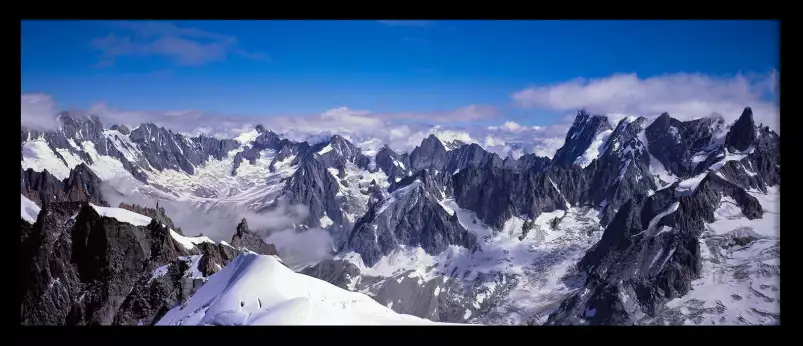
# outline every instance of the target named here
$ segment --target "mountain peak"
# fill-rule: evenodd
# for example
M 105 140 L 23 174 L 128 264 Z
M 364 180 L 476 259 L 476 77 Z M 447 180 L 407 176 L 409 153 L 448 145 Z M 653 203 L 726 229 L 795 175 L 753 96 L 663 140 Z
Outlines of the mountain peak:
M 413 171 L 425 168 L 442 165 L 446 160 L 447 150 L 442 141 L 434 135 L 431 134 L 422 141 L 420 145 L 413 150 L 410 154 L 410 164 Z
M 648 127 L 652 128 L 663 129 L 667 129 L 674 124 L 681 122 L 671 117 L 668 112 L 664 112 L 650 123 Z
M 742 114 L 738 120 L 736 121 L 750 121 L 748 122 L 754 123 L 753 114 L 751 107 L 747 106 L 748 107 L 745 107 Z
M 756 131 L 756 126 L 753 117 L 752 109 L 750 107 L 746 107 L 741 115 L 731 128 L 726 137 L 726 146 L 730 149 L 736 151 L 743 151 L 748 149 L 755 141 L 757 136 Z
M 346 139 L 340 135 L 338 134 L 333 134 L 330 139 L 330 143 L 337 145 L 344 145 L 351 146 L 351 143 Z
M 574 163 L 577 158 L 585 153 L 601 133 L 612 129 L 607 117 L 602 115 L 592 115 L 583 109 L 579 111 L 572 126 L 567 134 L 564 145 L 557 151 L 552 161 L 559 165 L 570 165 Z

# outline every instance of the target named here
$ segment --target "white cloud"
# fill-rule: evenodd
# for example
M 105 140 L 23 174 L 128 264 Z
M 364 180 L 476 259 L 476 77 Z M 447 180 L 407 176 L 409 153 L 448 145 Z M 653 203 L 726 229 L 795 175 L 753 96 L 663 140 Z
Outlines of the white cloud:
M 116 59 L 121 56 L 145 57 L 150 56 L 162 56 L 171 59 L 178 65 L 197 66 L 226 59 L 229 55 L 236 54 L 247 59 L 258 60 L 267 60 L 268 56 L 264 53 L 254 52 L 248 52 L 238 47 L 237 38 L 233 36 L 207 31 L 196 28 L 179 26 L 173 23 L 160 21 L 124 21 L 109 23 L 111 28 L 116 29 L 104 37 L 96 38 L 91 41 L 92 46 L 101 53 L 101 59 L 98 66 L 108 66 L 113 65 Z
M 284 263 L 291 267 L 299 268 L 308 265 L 312 265 L 332 256 L 334 249 L 333 241 L 330 235 L 326 230 L 318 229 L 309 229 L 301 232 L 290 230 L 285 230 L 272 233 L 265 238 L 265 242 L 276 246 L 278 252 Z
M 458 122 L 462 123 L 475 121 L 492 119 L 499 116 L 499 111 L 495 107 L 479 105 L 470 105 L 453 110 L 419 113 L 412 113 L 408 112 L 381 114 L 377 116 L 387 119 L 420 120 L 431 122 L 447 123 Z
M 55 102 L 52 97 L 46 94 L 21 94 L 21 125 L 31 130 L 48 131 L 55 130 L 60 127 L 58 120 L 58 110 Z
M 468 132 L 464 131 L 449 129 L 444 128 L 440 126 L 435 126 L 428 132 L 433 134 L 441 140 L 446 142 L 459 141 L 466 143 L 478 143 Z
M 539 138 L 532 148 L 531 152 L 539 156 L 544 156 L 552 158 L 557 150 L 564 145 L 565 137 L 548 137 L 544 138 Z
M 523 127 L 517 123 L 512 121 L 507 121 L 501 126 L 505 129 L 509 131 L 514 132 L 520 131 L 524 128 Z
M 726 119 L 733 121 L 741 115 L 744 107 L 749 106 L 753 109 L 755 119 L 779 131 L 779 108 L 775 100 L 766 100 L 766 93 L 777 93 L 778 81 L 778 71 L 773 71 L 764 75 L 746 75 L 740 74 L 733 77 L 713 77 L 700 74 L 674 74 L 648 78 L 640 78 L 635 74 L 618 74 L 605 78 L 588 80 L 578 79 L 558 84 L 534 87 L 515 92 L 512 96 L 519 106 L 530 108 L 539 108 L 563 111 L 574 111 L 584 107 L 592 113 L 619 113 L 620 115 L 653 116 L 666 112 L 678 119 L 690 119 L 709 116 L 713 113 L 722 114 Z
M 153 208 L 158 202 L 177 227 L 181 228 L 184 234 L 190 236 L 204 235 L 217 242 L 222 241 L 230 242 L 240 221 L 245 218 L 251 231 L 263 237 L 267 243 L 274 244 L 284 262 L 289 265 L 309 264 L 331 256 L 332 252 L 332 239 L 327 231 L 319 229 L 310 229 L 303 232 L 294 232 L 291 227 L 302 222 L 308 215 L 308 208 L 302 205 L 288 205 L 281 202 L 276 209 L 257 213 L 239 205 L 231 204 L 215 204 L 213 208 L 207 208 L 202 205 L 196 205 L 190 201 L 157 198 L 140 192 L 138 183 L 131 177 L 124 176 L 102 181 L 100 188 L 104 197 L 110 205 L 116 207 L 122 202 Z
M 489 136 L 486 136 L 483 143 L 482 142 L 483 147 L 487 147 L 504 146 L 506 145 L 506 141 L 498 139 L 492 136 L 488 135 Z
M 540 156 L 552 157 L 557 149 L 563 145 L 565 136 L 570 126 L 571 122 L 561 123 L 550 125 L 525 126 L 509 121 L 499 126 L 491 126 L 487 127 L 487 133 L 482 144 L 488 150 L 496 152 L 503 157 L 509 155 L 515 158 L 527 153 L 533 153 Z M 574 117 L 570 118 L 573 122 Z

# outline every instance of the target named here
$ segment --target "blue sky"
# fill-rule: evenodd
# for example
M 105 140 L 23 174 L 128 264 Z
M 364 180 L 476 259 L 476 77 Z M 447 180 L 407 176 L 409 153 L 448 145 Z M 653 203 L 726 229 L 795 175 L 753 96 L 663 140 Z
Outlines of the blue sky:
M 614 100 L 624 93 L 658 104 L 710 104 L 716 112 L 726 104 L 742 107 L 744 102 L 766 102 L 767 81 L 776 81 L 779 68 L 779 23 L 768 21 L 190 21 L 166 22 L 30 21 L 22 23 L 22 93 L 48 94 L 61 108 L 74 107 L 85 109 L 99 102 L 118 109 L 148 111 L 188 110 L 248 116 L 305 116 L 341 106 L 383 114 L 419 114 L 423 117 L 396 116 L 403 121 L 427 119 L 427 114 L 445 114 L 472 105 L 493 108 L 493 116 L 478 116 L 472 124 L 489 124 L 509 120 L 528 125 L 553 125 L 581 106 L 597 107 L 602 112 L 654 112 L 653 108 Z M 686 87 L 684 82 L 702 90 L 719 90 L 717 95 L 700 96 Z M 671 88 L 672 97 L 659 95 Z M 598 96 L 600 87 L 610 94 Z M 740 90 L 745 82 L 751 91 Z

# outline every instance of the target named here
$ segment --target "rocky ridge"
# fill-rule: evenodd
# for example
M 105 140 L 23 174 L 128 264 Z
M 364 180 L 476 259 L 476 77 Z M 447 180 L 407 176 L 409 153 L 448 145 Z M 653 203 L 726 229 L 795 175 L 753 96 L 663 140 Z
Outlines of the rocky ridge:
M 581 111 L 566 137 L 565 144 L 551 160 L 528 154 L 516 159 L 503 159 L 475 144 L 445 143 L 431 135 L 409 154 L 381 147 L 375 157 L 368 156 L 340 135 L 314 145 L 292 142 L 257 125 L 255 139 L 245 144 L 201 136 L 192 138 L 145 123 L 133 131 L 119 125 L 105 132 L 97 119 L 63 116 L 66 128 L 55 133 L 38 134 L 23 129 L 23 159 L 26 141 L 42 137 L 57 156 L 66 150 L 89 160 L 97 155 L 115 157 L 133 175 L 138 171 L 146 177 L 156 171 L 173 170 L 195 175 L 197 169 L 211 160 L 234 156 L 229 174 L 236 175 L 243 161 L 253 165 L 263 156 L 271 156 L 270 171 L 289 158 L 294 171 L 283 180 L 279 195 L 266 197 L 265 205 L 300 204 L 310 208 L 299 230 L 321 227 L 330 230 L 340 251 L 359 254 L 364 265 L 371 266 L 400 248 L 420 247 L 429 255 L 437 255 L 453 245 L 474 252 L 482 241 L 455 211 L 443 206 L 443 200 L 453 200 L 456 207 L 475 213 L 469 223 L 487 225 L 494 231 L 491 237 L 509 231 L 510 220 L 521 219 L 524 223 L 516 237 L 541 234 L 527 226 L 541 216 L 575 208 L 600 209 L 600 224 L 606 228 L 601 241 L 582 258 L 577 269 L 589 276 L 584 287 L 593 293 L 572 297 L 549 317 L 550 324 L 637 324 L 660 313 L 660 306 L 687 293 L 691 281 L 700 275 L 699 240 L 722 198 L 736 199 L 746 218 L 762 218 L 761 207 L 747 191 L 764 191 L 780 184 L 779 136 L 767 128 L 755 125 L 748 107 L 738 121 L 729 128 L 720 116 L 681 122 L 665 113 L 651 122 L 647 118 L 623 118 L 615 127 L 604 117 Z M 80 199 L 101 203 L 102 200 L 93 177 L 93 164 L 75 170 L 84 172 L 66 182 L 47 176 L 48 172 L 22 171 L 22 194 L 39 203 L 54 191 L 56 196 L 81 196 Z M 239 229 L 231 246 L 202 243 L 198 246 L 200 272 L 210 275 L 230 260 L 234 249 L 251 237 Z M 365 274 L 354 274 L 351 262 L 336 260 L 306 272 L 340 285 Z M 396 305 L 403 311 L 427 314 L 428 318 L 455 318 L 463 312 L 455 310 L 441 317 L 447 302 L 429 308 Z M 638 304 L 615 308 L 614 293 L 637 294 Z M 673 253 L 665 258 L 666 266 L 644 267 L 645 258 Z M 399 292 L 384 284 L 374 288 L 373 294 L 393 302 L 390 292 Z M 674 211 L 651 223 L 648 221 L 678 204 Z M 53 201 L 76 200 L 78 197 L 58 197 Z M 92 143 L 98 154 L 93 154 L 85 142 Z M 621 234 L 642 234 L 632 239 Z
M 233 247 L 223 242 L 216 244 L 204 237 L 186 238 L 166 225 L 172 223 L 163 208 L 151 209 L 134 205 L 126 205 L 118 209 L 93 206 L 85 195 L 66 194 L 66 200 L 45 198 L 34 224 L 22 220 L 20 251 L 18 261 L 22 271 L 17 291 L 20 299 L 21 325 L 137 325 L 154 323 L 175 304 L 181 304 L 211 275 L 229 263 L 241 253 L 252 252 L 269 255 L 278 255 L 274 246 L 265 243 L 249 231 L 244 219 L 232 238 Z M 133 213 L 134 219 L 128 220 L 128 209 L 158 216 L 156 218 Z M 115 217 L 104 216 L 110 209 Z

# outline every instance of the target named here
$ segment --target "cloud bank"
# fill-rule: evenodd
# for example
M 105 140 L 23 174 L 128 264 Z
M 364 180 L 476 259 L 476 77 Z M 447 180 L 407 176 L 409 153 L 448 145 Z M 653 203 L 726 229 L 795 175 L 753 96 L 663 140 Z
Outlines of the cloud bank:
M 635 74 L 618 74 L 605 78 L 587 80 L 579 79 L 557 84 L 529 88 L 513 93 L 512 98 L 520 107 L 548 109 L 559 111 L 573 111 L 584 107 L 592 113 L 646 116 L 655 116 L 665 112 L 679 119 L 690 119 L 709 116 L 714 113 L 720 114 L 730 121 L 735 120 L 746 106 L 752 107 L 756 122 L 761 122 L 780 132 L 779 123 L 780 113 L 777 101 L 779 72 L 772 71 L 762 75 L 749 75 L 741 74 L 731 77 L 712 77 L 707 75 L 682 73 L 648 78 L 641 78 Z
M 633 74 L 619 74 L 600 79 L 571 81 L 521 90 L 511 95 L 517 106 L 556 113 L 556 123 L 529 125 L 506 119 L 502 109 L 486 105 L 471 105 L 447 111 L 380 113 L 343 107 L 327 110 L 319 114 L 287 116 L 245 116 L 209 113 L 196 110 L 146 111 L 116 109 L 102 102 L 78 113 L 98 115 L 106 126 L 121 124 L 134 128 L 143 123 L 151 122 L 180 133 L 232 138 L 261 124 L 285 137 L 298 141 L 321 141 L 334 134 L 340 134 L 365 150 L 375 150 L 386 143 L 398 151 L 410 151 L 431 133 L 446 141 L 458 140 L 468 143 L 476 143 L 503 156 L 518 156 L 528 153 L 551 157 L 561 145 L 578 109 L 585 108 L 592 112 L 607 114 L 613 124 L 623 117 L 632 115 L 654 117 L 666 111 L 678 119 L 690 119 L 718 113 L 733 123 L 746 105 L 752 107 L 756 120 L 780 132 L 778 99 L 772 97 L 778 93 L 778 72 L 763 75 L 739 75 L 729 78 L 690 74 L 679 74 L 643 79 Z M 58 127 L 54 113 L 59 109 L 52 97 L 42 94 L 23 94 L 21 98 L 21 116 L 24 127 L 54 129 Z M 499 122 L 494 126 L 479 126 L 471 122 Z
M 59 129 L 58 116 L 58 110 L 52 97 L 49 95 L 37 93 L 31 94 L 21 94 L 21 125 L 32 130 L 45 131 L 52 131 Z
M 275 209 L 261 213 L 257 213 L 233 204 L 218 204 L 210 206 L 196 205 L 188 201 L 179 201 L 165 197 L 165 195 L 154 189 L 141 194 L 143 186 L 129 177 L 119 177 L 103 181 L 101 185 L 101 192 L 109 204 L 114 207 L 118 206 L 121 202 L 153 208 L 158 202 L 177 227 L 181 228 L 183 233 L 188 236 L 204 235 L 217 242 L 222 241 L 230 242 L 237 226 L 243 218 L 247 220 L 250 230 L 261 235 L 266 242 L 275 245 L 283 261 L 290 266 L 301 266 L 314 263 L 333 255 L 332 238 L 327 231 L 320 229 L 310 229 L 303 232 L 292 231 L 293 226 L 301 223 L 308 215 L 308 209 L 301 205 L 290 206 L 281 204 Z

